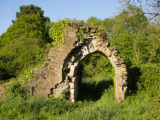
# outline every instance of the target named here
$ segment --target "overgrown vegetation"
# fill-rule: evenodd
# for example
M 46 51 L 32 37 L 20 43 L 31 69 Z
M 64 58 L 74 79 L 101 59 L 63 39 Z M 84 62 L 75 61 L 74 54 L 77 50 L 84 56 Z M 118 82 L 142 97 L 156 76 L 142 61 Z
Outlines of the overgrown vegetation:
M 94 53 L 86 57 L 81 64 L 82 74 L 83 77 L 89 77 L 100 74 L 107 74 L 107 73 L 114 76 L 114 69 L 111 64 L 109 60 L 108 60 L 106 56 L 103 55 L 103 53 L 97 52 L 95 53 Z
M 33 71 L 30 71 L 44 60 L 45 54 L 51 43 L 54 45 L 63 44 L 64 40 L 64 30 L 69 22 L 65 20 L 55 23 L 51 23 L 48 18 L 43 16 L 43 11 L 38 7 L 31 5 L 21 7 L 20 13 L 17 13 L 17 18 L 4 34 L 0 36 L 0 81 L 8 79 L 15 81 L 5 92 L 9 95 L 4 99 L 0 99 L 0 118 L 3 120 L 13 119 L 18 120 L 38 120 L 48 120 L 52 119 L 71 120 L 94 120 L 92 119 L 101 120 L 146 120 L 144 119 L 153 120 L 158 120 L 160 117 L 160 45 L 160 25 L 157 23 L 151 23 L 144 14 L 135 14 L 140 12 L 143 13 L 142 9 L 135 6 L 130 5 L 119 14 L 113 18 L 108 18 L 103 20 L 91 17 L 87 20 L 86 24 L 104 29 L 108 35 L 108 40 L 119 49 L 118 50 L 127 64 L 129 74 L 128 79 L 128 92 L 129 96 L 122 103 L 117 103 L 114 97 L 114 70 L 107 58 L 100 53 L 95 53 L 87 57 L 80 65 L 80 71 L 82 79 L 81 91 L 78 102 L 73 104 L 65 99 L 52 99 L 54 98 L 42 99 L 29 96 L 29 95 L 23 86 L 27 82 L 32 78 Z M 53 39 L 51 40 L 48 33 Z M 22 79 L 19 81 L 19 77 Z
M 43 60 L 48 47 L 50 46 L 47 43 L 51 42 L 48 36 L 47 24 L 45 23 L 49 22 L 43 15 L 43 11 L 38 7 L 31 5 L 29 6 L 23 6 L 21 7 L 21 11 L 17 14 L 17 18 L 4 34 L 3 33 L 0 37 L 0 80 L 10 79 L 10 78 L 18 76 L 20 72 L 26 69 L 30 66 L 33 66 L 39 63 Z
M 106 56 L 105 56 L 101 53 L 99 51 L 88 56 L 84 59 L 79 67 L 79 74 L 81 83 L 79 91 L 79 99 L 82 100 L 86 100 L 95 101 L 101 98 L 102 95 L 105 89 L 109 88 L 111 85 L 113 88 L 115 80 L 114 82 L 114 79 L 115 73 L 114 69 L 111 64 L 109 60 L 108 60 Z
M 53 25 L 50 29 L 49 34 L 50 36 L 53 40 L 52 45 L 54 46 L 59 45 L 63 45 L 64 41 L 65 28 L 67 27 L 68 23 L 68 21 L 66 20 L 62 20 L 58 22 L 53 24 Z

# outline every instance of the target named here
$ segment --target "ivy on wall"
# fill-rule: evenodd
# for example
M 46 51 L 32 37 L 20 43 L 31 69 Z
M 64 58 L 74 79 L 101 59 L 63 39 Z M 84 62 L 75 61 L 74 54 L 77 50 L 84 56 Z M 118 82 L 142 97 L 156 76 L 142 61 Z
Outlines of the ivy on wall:
M 63 45 L 64 41 L 65 28 L 68 26 L 68 20 L 62 20 L 56 23 L 54 23 L 49 32 L 50 37 L 53 39 L 52 45 L 54 46 L 59 45 Z

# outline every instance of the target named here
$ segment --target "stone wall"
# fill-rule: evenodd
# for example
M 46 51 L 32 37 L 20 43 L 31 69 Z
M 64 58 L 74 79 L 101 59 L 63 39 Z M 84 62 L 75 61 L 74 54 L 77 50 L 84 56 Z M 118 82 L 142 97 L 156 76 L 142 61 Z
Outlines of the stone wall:
M 100 52 L 107 57 L 110 61 L 114 68 L 116 73 L 115 78 L 116 83 L 115 84 L 115 96 L 118 101 L 124 100 L 127 90 L 127 71 L 126 66 L 124 62 L 118 53 L 117 49 L 110 44 L 107 40 L 107 37 L 104 31 L 97 28 L 90 27 L 85 25 L 81 25 L 76 21 L 77 22 L 70 21 L 68 26 L 65 32 L 65 36 L 64 43 L 62 46 L 58 46 L 55 48 L 51 48 L 51 49 L 48 54 L 47 59 L 47 60 L 42 67 L 35 70 L 35 75 L 33 81 L 27 84 L 30 88 L 30 93 L 33 95 L 41 97 L 46 97 L 50 95 L 55 95 L 53 96 L 57 98 L 60 97 L 62 93 L 65 93 L 72 102 L 74 102 L 77 100 L 78 92 L 79 81 L 78 76 L 78 67 L 81 62 L 86 56 L 95 52 Z

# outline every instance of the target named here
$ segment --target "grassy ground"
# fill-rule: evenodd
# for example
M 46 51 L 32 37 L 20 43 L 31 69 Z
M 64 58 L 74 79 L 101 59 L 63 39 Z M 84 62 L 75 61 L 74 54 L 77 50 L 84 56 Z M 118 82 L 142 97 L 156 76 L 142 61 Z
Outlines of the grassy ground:
M 128 96 L 126 100 L 120 103 L 117 102 L 114 97 L 114 87 L 112 77 L 103 75 L 99 75 L 89 78 L 90 77 L 83 78 L 82 83 L 80 96 L 81 94 L 84 97 L 80 97 L 78 102 L 72 103 L 66 100 L 43 99 L 33 97 L 29 97 L 18 95 L 13 97 L 9 97 L 4 101 L 0 99 L 0 116 L 1 120 L 7 120 L 11 119 L 20 120 L 160 120 L 160 112 L 159 93 L 158 88 L 152 90 L 139 92 L 138 94 L 132 96 Z M 17 85 L 17 91 L 22 92 Z
M 104 90 L 101 97 L 96 101 L 93 102 L 89 101 L 84 101 L 88 103 L 86 106 L 80 108 L 76 108 L 73 112 L 68 112 L 66 113 L 58 119 L 69 120 L 159 120 L 160 118 L 160 104 L 158 101 L 158 91 L 154 89 L 154 90 L 140 92 L 136 95 L 130 96 L 124 101 L 120 103 L 117 102 L 114 97 L 114 89 L 113 84 L 110 84 L 110 86 L 104 89 Z M 94 76 L 98 86 L 102 81 L 103 83 L 104 78 L 99 76 Z M 91 82 L 92 81 L 88 80 L 90 78 L 85 78 L 88 79 L 86 80 Z

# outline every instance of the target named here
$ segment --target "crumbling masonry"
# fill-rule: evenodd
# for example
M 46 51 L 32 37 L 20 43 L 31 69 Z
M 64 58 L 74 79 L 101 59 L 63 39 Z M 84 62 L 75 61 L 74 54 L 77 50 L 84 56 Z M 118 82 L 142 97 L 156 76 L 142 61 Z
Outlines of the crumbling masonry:
M 35 70 L 34 75 L 34 79 L 28 83 L 30 90 L 31 95 L 32 95 L 40 97 L 47 97 L 51 95 L 52 95 L 56 98 L 60 97 L 62 93 L 65 93 L 72 102 L 74 102 L 77 100 L 78 92 L 79 81 L 78 76 L 78 67 L 82 60 L 88 55 L 95 52 L 99 52 L 106 56 L 114 67 L 116 75 L 115 76 L 115 98 L 119 101 L 124 100 L 126 95 L 127 89 L 127 71 L 126 66 L 120 55 L 118 53 L 116 48 L 112 46 L 111 45 L 107 40 L 107 39 L 106 35 L 104 31 L 97 28 L 90 27 L 85 25 L 81 25 L 77 22 L 72 22 L 70 21 L 68 26 L 65 31 L 65 33 L 64 44 L 60 46 L 54 47 L 56 48 L 51 48 L 47 56 L 47 60 L 45 62 L 43 66 Z

